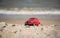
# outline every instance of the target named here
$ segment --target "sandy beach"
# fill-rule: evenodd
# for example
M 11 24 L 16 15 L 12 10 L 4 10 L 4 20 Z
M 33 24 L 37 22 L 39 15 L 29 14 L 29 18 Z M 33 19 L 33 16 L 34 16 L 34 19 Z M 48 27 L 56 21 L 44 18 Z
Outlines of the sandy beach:
M 27 28 L 26 26 L 18 24 L 11 24 L 4 22 L 0 22 L 0 38 L 60 38 L 60 25 L 42 25 L 44 26 L 40 25 L 38 27 L 36 26 L 30 26 L 30 28 Z
M 11 15 L 7 15 L 7 14 L 0 14 L 0 38 L 60 38 L 60 15 L 21 15 L 19 14 L 19 15 L 13 15 L 12 13 Z M 34 17 L 38 18 L 42 25 L 40 25 L 37 27 L 36 26 L 33 26 L 29 28 L 26 28 L 26 26 L 24 26 L 26 20 L 28 20 L 29 18 Z M 43 26 L 42 26 L 43 25 Z M 43 36 L 43 37 L 42 37 Z

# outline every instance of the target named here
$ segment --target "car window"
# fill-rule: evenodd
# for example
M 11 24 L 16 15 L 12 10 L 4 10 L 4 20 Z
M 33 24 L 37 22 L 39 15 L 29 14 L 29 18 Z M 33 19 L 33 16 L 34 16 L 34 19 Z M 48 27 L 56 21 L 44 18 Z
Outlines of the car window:
M 32 20 L 36 18 L 30 18 Z

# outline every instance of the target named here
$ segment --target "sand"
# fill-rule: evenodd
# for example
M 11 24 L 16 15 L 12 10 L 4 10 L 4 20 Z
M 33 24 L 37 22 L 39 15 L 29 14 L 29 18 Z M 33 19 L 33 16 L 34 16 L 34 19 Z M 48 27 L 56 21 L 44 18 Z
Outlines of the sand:
M 4 22 L 14 24 L 19 24 L 24 25 L 27 19 L 25 20 L 22 19 L 21 21 L 21 19 L 17 20 L 9 19 L 11 20 L 7 19 L 9 20 L 0 20 L 0 22 Z M 51 24 L 59 25 L 60 24 L 60 20 L 40 20 L 41 24 L 46 25 L 53 25 Z
M 30 28 L 26 28 L 26 26 L 18 24 L 13 24 L 4 22 L 0 22 L 0 38 L 60 38 L 60 32 L 59 34 L 60 30 L 60 25 L 41 25 L 37 27 L 38 26 L 30 26 Z
M 55 24 L 56 25 L 60 24 L 60 15 L 56 15 L 58 14 L 54 15 L 48 14 L 44 15 L 46 14 L 42 15 L 44 14 L 40 15 L 35 14 L 37 15 L 27 15 L 15 14 L 10 14 L 12 15 L 8 14 L 0 14 L 0 22 L 5 22 L 13 24 L 21 24 L 21 25 L 25 23 L 27 21 L 25 20 L 29 20 L 28 19 L 33 17 L 38 18 L 41 23 L 41 24 L 46 25 L 50 25 Z

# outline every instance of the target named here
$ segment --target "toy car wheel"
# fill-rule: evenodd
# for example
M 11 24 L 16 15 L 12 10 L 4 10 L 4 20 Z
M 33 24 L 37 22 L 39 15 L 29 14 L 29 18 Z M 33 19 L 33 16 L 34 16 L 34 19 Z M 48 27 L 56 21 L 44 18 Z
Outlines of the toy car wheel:
M 34 26 L 34 24 L 33 23 L 27 24 L 29 23 L 25 23 L 25 26 L 28 26 L 26 25 L 30 26 Z
M 38 26 L 36 23 L 35 26 Z
M 28 25 L 30 26 L 34 26 L 34 24 L 32 23 L 30 24 Z
M 25 26 L 29 24 L 25 23 Z

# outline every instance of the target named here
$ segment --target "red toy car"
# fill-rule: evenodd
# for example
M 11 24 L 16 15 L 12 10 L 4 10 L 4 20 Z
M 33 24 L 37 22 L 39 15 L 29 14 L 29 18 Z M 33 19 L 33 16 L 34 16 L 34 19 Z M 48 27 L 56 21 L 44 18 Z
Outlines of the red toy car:
M 34 26 L 39 26 L 40 23 L 38 19 L 36 18 L 32 18 L 28 19 L 25 23 L 25 27 L 26 25 L 33 26 L 36 25 Z

